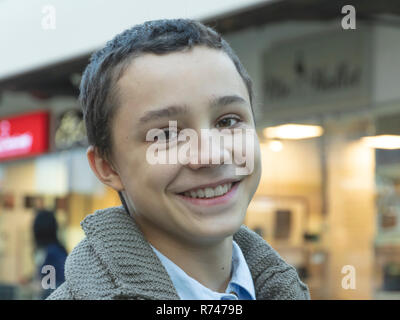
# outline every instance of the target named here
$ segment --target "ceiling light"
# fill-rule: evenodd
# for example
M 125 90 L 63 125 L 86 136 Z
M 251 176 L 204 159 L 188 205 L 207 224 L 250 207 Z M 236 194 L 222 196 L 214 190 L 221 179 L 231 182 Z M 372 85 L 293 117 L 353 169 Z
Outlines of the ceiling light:
M 323 128 L 320 126 L 312 125 L 290 124 L 281 125 L 272 127 L 268 127 L 263 130 L 263 132 L 266 138 L 277 139 L 305 139 L 317 137 L 321 136 L 323 133 Z
M 371 136 L 363 137 L 362 140 L 367 146 L 372 148 L 379 149 L 400 149 L 400 135 L 379 135 L 377 136 Z
M 269 142 L 268 143 L 268 147 L 269 147 L 271 151 L 275 152 L 279 152 L 283 149 L 283 145 L 281 141 L 277 140 L 273 140 Z

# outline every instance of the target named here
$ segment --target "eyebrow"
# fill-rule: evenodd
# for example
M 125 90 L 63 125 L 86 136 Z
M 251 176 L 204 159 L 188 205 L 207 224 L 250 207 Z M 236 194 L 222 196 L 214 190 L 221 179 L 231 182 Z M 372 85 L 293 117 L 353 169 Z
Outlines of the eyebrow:
M 178 115 L 187 113 L 189 109 L 187 105 L 172 105 L 161 109 L 149 111 L 144 114 L 139 120 L 140 123 L 145 123 L 154 120 L 164 118 L 169 118 Z M 237 95 L 226 95 L 228 96 L 223 96 L 211 99 L 209 103 L 210 108 L 212 109 L 229 105 L 235 103 L 247 104 L 247 101 L 243 98 Z

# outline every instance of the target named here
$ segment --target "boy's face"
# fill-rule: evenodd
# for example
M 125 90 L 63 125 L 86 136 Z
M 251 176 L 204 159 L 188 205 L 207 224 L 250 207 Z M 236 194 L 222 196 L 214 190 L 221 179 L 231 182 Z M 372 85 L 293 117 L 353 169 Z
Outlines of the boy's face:
M 236 169 L 245 165 L 238 165 L 233 161 L 226 165 L 222 160 L 219 164 L 196 164 L 192 161 L 184 165 L 178 162 L 165 164 L 150 164 L 146 157 L 149 148 L 154 142 L 146 140 L 146 135 L 150 129 L 164 129 L 173 141 L 175 132 L 168 132 L 169 121 L 177 121 L 177 131 L 187 128 L 193 129 L 198 135 L 199 155 L 202 142 L 200 129 L 255 129 L 247 88 L 230 58 L 224 52 L 200 46 L 186 52 L 176 52 L 164 55 L 145 54 L 133 60 L 118 83 L 119 106 L 116 111 L 112 124 L 113 161 L 117 176 L 110 185 L 116 189 L 122 189 L 129 208 L 145 235 L 155 236 L 162 234 L 196 243 L 205 243 L 222 239 L 235 233 L 243 222 L 248 205 L 257 188 L 261 172 L 259 142 L 254 134 L 254 149 L 248 152 L 254 152 L 254 166 L 250 175 L 238 175 Z M 222 96 L 239 96 L 243 101 L 234 101 L 224 105 L 209 105 L 211 100 Z M 227 194 L 216 196 L 206 190 L 205 185 L 221 185 L 216 190 Z M 183 142 L 177 142 L 162 152 L 183 147 Z M 200 188 L 211 198 L 192 198 L 201 196 Z M 210 158 L 219 158 L 220 153 L 210 152 Z M 221 154 L 227 152 L 233 154 L 233 149 L 221 150 Z M 171 106 L 175 106 L 167 111 L 154 112 Z M 229 183 L 234 183 L 228 192 Z

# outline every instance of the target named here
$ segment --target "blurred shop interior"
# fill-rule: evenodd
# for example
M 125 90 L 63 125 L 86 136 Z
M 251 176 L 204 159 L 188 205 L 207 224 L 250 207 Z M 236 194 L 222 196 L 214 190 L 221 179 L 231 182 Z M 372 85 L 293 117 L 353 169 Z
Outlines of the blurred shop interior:
M 256 124 L 261 144 L 263 172 L 259 188 L 248 209 L 245 223 L 264 238 L 287 261 L 296 267 L 302 280 L 309 286 L 312 299 L 400 299 L 400 89 L 400 7 L 396 1 L 352 1 L 357 13 L 357 29 L 344 30 L 341 25 L 343 1 L 299 1 L 269 1 L 221 15 L 208 17 L 202 21 L 218 30 L 232 46 L 254 81 Z M 77 104 L 78 89 L 80 78 L 91 52 L 81 56 L 5 78 L 0 78 L 0 245 L 0 298 L 31 298 L 28 284 L 34 271 L 31 225 L 35 210 L 40 207 L 55 210 L 61 240 L 69 252 L 84 237 L 79 222 L 93 210 L 121 204 L 117 194 L 100 183 L 92 174 L 86 159 L 87 144 L 82 114 Z M 354 270 L 355 284 L 349 288 L 344 281 L 350 270 Z

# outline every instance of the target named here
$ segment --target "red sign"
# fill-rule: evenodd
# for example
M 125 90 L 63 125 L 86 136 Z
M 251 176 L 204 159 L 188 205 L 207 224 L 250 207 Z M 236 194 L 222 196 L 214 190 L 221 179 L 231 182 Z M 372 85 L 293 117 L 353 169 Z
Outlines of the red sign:
M 47 111 L 39 111 L 7 118 L 0 118 L 0 161 L 37 155 L 46 152 L 49 146 L 49 115 Z

